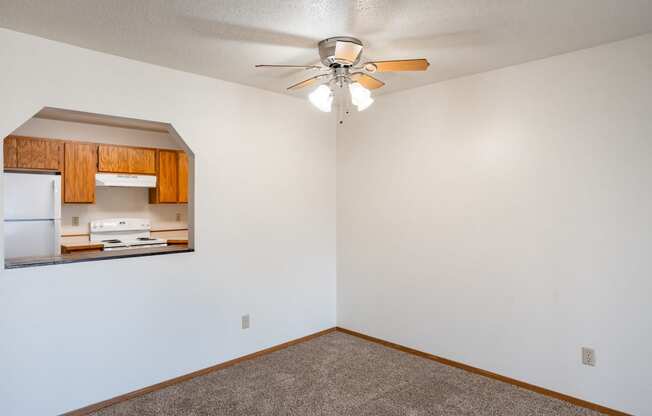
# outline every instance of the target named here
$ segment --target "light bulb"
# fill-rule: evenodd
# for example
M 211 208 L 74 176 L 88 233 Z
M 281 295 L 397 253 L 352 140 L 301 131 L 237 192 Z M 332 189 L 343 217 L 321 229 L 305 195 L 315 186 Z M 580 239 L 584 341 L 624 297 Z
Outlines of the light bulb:
M 332 103 L 333 99 L 333 95 L 331 89 L 326 85 L 321 85 L 309 94 L 309 99 L 312 104 L 321 111 L 326 112 L 331 112 Z
M 371 97 L 371 92 L 359 83 L 357 82 L 349 84 L 349 88 L 351 95 L 351 100 L 353 104 L 357 107 L 358 111 L 362 111 L 369 107 L 374 101 Z

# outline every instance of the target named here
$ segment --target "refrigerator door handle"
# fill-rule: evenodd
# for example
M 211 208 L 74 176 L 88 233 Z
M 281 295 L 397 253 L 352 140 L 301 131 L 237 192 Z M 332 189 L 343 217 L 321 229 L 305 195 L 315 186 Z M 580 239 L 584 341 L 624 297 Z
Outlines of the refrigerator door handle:
M 61 243 L 60 245 L 61 237 L 61 208 L 60 183 L 60 177 L 57 177 L 52 181 L 53 187 L 53 254 L 57 256 L 61 255 Z
M 61 220 L 57 219 L 54 219 L 53 222 L 53 253 L 56 257 L 61 255 Z
M 53 211 L 52 211 L 54 219 L 59 219 L 61 216 L 61 197 L 59 177 L 57 177 L 52 181 L 53 189 Z

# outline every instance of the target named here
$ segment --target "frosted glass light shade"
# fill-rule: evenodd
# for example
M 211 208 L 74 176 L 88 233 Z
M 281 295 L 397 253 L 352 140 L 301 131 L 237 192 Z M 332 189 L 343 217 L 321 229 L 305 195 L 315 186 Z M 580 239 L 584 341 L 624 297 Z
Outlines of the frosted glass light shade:
M 357 107 L 358 111 L 362 111 L 369 107 L 375 100 L 371 97 L 371 92 L 366 88 L 359 83 L 356 82 L 349 84 L 349 87 L 351 95 L 352 103 Z
M 331 89 L 325 85 L 321 85 L 309 94 L 309 99 L 312 104 L 321 111 L 326 112 L 331 112 L 332 105 L 333 99 L 333 95 Z

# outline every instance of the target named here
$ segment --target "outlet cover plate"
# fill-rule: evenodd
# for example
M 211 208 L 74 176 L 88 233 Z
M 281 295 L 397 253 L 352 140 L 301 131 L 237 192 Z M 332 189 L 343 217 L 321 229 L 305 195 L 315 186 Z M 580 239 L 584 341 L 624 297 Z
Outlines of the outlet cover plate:
M 582 364 L 589 366 L 593 366 L 593 368 L 596 364 L 596 361 L 595 350 L 591 348 L 586 347 L 582 347 Z
M 242 329 L 248 329 L 250 326 L 250 315 L 248 314 L 244 315 L 241 318 Z

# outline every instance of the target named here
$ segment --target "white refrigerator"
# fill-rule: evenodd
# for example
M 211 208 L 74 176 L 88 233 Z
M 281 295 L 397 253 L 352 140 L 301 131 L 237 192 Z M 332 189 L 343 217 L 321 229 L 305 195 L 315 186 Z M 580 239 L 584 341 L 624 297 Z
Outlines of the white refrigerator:
M 61 176 L 53 173 L 12 173 L 6 172 L 4 176 L 4 250 L 6 259 L 22 257 L 44 257 L 60 255 L 61 213 Z

